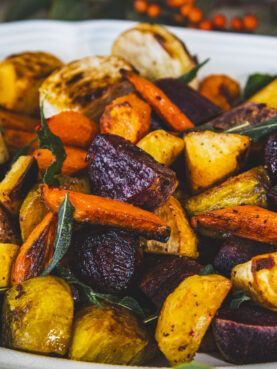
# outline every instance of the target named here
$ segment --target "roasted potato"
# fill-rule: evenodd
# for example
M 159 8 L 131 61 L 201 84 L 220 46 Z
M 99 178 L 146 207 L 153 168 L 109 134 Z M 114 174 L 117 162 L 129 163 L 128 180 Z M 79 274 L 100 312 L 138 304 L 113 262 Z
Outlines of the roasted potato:
M 0 63 L 0 106 L 10 110 L 31 115 L 38 114 L 39 112 L 39 93 L 38 89 L 45 78 L 56 69 L 62 66 L 62 62 L 54 56 L 45 52 L 24 52 L 9 56 Z
M 249 99 L 249 101 L 257 103 L 265 103 L 269 107 L 277 109 L 277 77 L 276 79 L 261 90 L 259 91 L 253 96 Z
M 123 80 L 119 72 L 122 68 L 125 70 L 132 70 L 132 66 L 121 57 L 113 56 L 93 56 L 71 62 L 50 75 L 44 82 L 41 87 L 40 99 L 44 102 L 44 115 L 48 118 L 63 111 L 70 110 L 76 111 L 85 115 L 93 120 L 97 120 L 102 114 L 106 105 L 111 103 L 116 98 L 124 95 L 134 90 L 128 81 Z
M 178 77 L 187 72 L 195 66 L 195 62 L 185 46 L 176 36 L 172 34 L 164 27 L 156 24 L 154 25 L 143 23 L 124 32 L 117 38 L 112 47 L 112 54 L 123 57 L 135 66 L 141 75 L 151 80 L 168 77 Z M 199 86 L 195 78 L 190 85 L 196 88 Z
M 117 305 L 112 305 L 105 302 L 101 302 L 103 309 L 95 305 L 88 306 L 79 311 L 76 317 L 73 329 L 73 336 L 68 358 L 75 360 L 94 362 L 118 365 L 141 365 L 155 354 L 156 350 L 148 331 L 134 314 L 126 309 Z
M 217 133 L 210 131 L 200 131 L 198 132 L 192 132 L 184 136 L 185 148 L 185 156 L 187 173 L 190 183 L 191 188 L 194 193 L 199 192 L 217 183 L 222 181 L 242 168 L 247 158 L 249 151 L 251 141 L 249 137 L 236 134 L 231 134 Z
M 0 133 L 0 165 L 5 164 L 9 159 L 9 153 L 7 147 L 5 143 L 5 141 L 1 132 Z
M 222 208 L 226 208 L 236 206 L 243 204 L 248 205 L 253 205 L 267 207 L 267 193 L 270 187 L 270 180 L 267 171 L 264 167 L 259 166 L 241 174 L 235 177 L 230 178 L 221 184 L 206 191 L 200 194 L 187 199 L 184 203 L 185 209 L 191 217 L 197 214 L 197 213 L 206 212 Z
M 25 196 L 29 190 L 34 184 L 37 178 L 38 170 L 38 166 L 36 160 L 31 156 L 20 156 L 17 160 L 13 165 L 0 184 L 0 201 L 3 207 L 12 215 L 17 215 L 23 200 Z
M 200 345 L 201 341 L 205 334 L 212 320 L 232 286 L 231 281 L 219 275 L 213 275 L 202 276 L 196 275 L 187 278 L 167 297 L 159 316 L 155 336 L 160 349 L 173 366 L 186 362 L 192 361 L 193 358 Z
M 158 162 L 169 166 L 173 163 L 182 152 L 184 148 L 184 142 L 181 138 L 173 136 L 173 135 L 163 130 L 158 130 L 151 132 L 143 138 L 136 145 L 152 156 Z
M 146 241 L 145 250 L 146 252 L 155 253 L 162 253 L 179 255 L 186 256 L 193 258 L 198 258 L 197 245 L 197 239 L 187 219 L 183 209 L 181 205 L 178 200 L 171 196 L 167 202 L 163 205 L 155 210 L 154 213 L 166 222 L 171 229 L 171 234 L 169 239 L 166 243 L 162 243 L 154 240 Z
M 1 264 L 0 273 L 0 288 L 9 287 L 11 267 L 14 260 L 18 252 L 19 248 L 19 246 L 14 244 L 4 243 L 0 243 L 0 266 Z
M 272 311 L 277 311 L 277 288 L 276 283 L 277 261 L 277 252 L 254 256 L 251 260 L 243 264 L 239 264 L 232 269 L 231 278 L 235 289 L 242 290 L 258 304 Z
M 0 243 L 19 244 L 20 240 L 18 236 L 16 228 L 14 224 L 11 220 L 5 209 L 0 205 Z
M 39 353 L 53 353 L 61 355 L 66 355 L 70 342 L 73 317 L 73 300 L 70 287 L 64 280 L 53 276 L 33 278 L 11 288 L 6 294 L 3 305 L 2 322 L 3 320 L 2 337 L 4 347 Z

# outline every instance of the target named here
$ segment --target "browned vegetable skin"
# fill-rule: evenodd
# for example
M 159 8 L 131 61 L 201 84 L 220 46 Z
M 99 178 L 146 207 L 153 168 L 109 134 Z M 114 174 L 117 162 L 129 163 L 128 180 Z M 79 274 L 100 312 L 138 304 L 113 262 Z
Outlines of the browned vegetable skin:
M 213 231 L 220 231 L 242 237 L 247 238 L 277 246 L 277 213 L 255 206 L 246 205 L 244 206 L 239 206 L 226 209 L 221 209 L 206 213 L 197 215 L 192 218 L 191 223 L 194 228 L 202 227 Z
M 9 128 L 8 128 L 6 129 L 5 130 L 5 134 L 4 139 L 10 153 L 10 154 L 14 155 L 17 150 L 26 145 L 36 138 L 36 134 L 32 132 L 29 132 L 21 130 Z M 37 147 L 37 143 L 33 143 L 35 144 L 32 146 L 32 150 L 33 149 Z
M 0 110 L 0 120 L 2 125 L 6 133 L 6 129 L 11 129 L 30 132 L 34 132 L 35 128 L 40 125 L 40 120 L 35 118 L 30 117 L 29 115 L 25 115 L 21 113 L 16 113 L 1 109 Z
M 56 214 L 60 205 L 63 201 L 66 193 L 69 193 L 69 199 L 74 207 L 75 208 L 74 219 L 81 222 L 88 222 L 91 224 L 97 224 L 125 228 L 129 230 L 146 236 L 152 239 L 156 239 L 163 242 L 169 238 L 170 230 L 166 223 L 154 214 L 129 204 L 117 200 L 113 200 L 97 196 L 78 193 L 71 191 L 62 190 L 57 188 L 50 188 L 44 185 L 42 191 L 42 197 L 47 207 Z
M 10 283 L 10 275 L 12 264 L 18 252 L 19 248 L 19 246 L 14 244 L 8 243 L 0 243 L 0 260 L 1 264 L 0 273 L 0 291 L 1 289 L 2 288 L 9 287 Z
M 0 242 L 3 243 L 19 244 L 20 242 L 20 238 L 17 232 L 14 222 L 12 222 L 6 210 L 0 205 Z

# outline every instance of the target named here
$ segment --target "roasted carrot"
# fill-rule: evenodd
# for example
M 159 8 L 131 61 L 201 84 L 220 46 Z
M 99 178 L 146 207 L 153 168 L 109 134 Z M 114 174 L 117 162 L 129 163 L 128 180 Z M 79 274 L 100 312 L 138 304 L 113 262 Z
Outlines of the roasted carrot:
M 69 146 L 73 146 L 86 149 L 94 138 L 98 132 L 98 126 L 96 123 L 85 116 L 77 112 L 71 111 L 65 111 L 53 116 L 47 120 L 48 125 L 50 129 L 55 135 L 59 136 L 64 144 Z
M 96 224 L 114 227 L 121 227 L 143 235 L 148 238 L 158 240 L 164 242 L 169 238 L 170 233 L 170 229 L 164 221 L 154 214 L 124 202 L 119 201 L 92 195 L 88 195 L 56 188 L 50 188 L 44 185 L 42 189 L 42 197 L 48 209 L 56 213 L 57 213 L 60 205 L 63 201 L 66 193 L 69 193 L 69 199 L 75 208 L 74 219 L 81 222 L 88 222 L 92 224 Z
M 240 206 L 212 211 L 207 213 L 199 214 L 191 219 L 191 223 L 194 228 L 201 227 L 212 230 L 228 233 L 245 238 L 247 238 L 277 246 L 277 213 L 268 210 L 257 206 L 244 205 L 246 206 Z
M 140 94 L 153 108 L 156 112 L 165 122 L 169 127 L 176 131 L 181 131 L 190 128 L 194 127 L 194 125 L 186 115 L 166 96 L 166 94 L 153 83 L 146 79 L 140 76 L 134 72 L 130 71 L 121 70 L 123 76 L 127 78 L 128 80 L 135 88 Z
M 21 130 L 13 129 L 5 129 L 5 133 L 4 138 L 5 142 L 10 153 L 13 154 L 20 148 L 28 144 L 34 139 L 36 138 L 36 134 L 34 133 Z M 32 149 L 37 147 L 37 142 L 33 145 Z
M 33 118 L 27 115 L 16 113 L 11 112 L 1 109 L 0 110 L 0 120 L 2 125 L 5 130 L 8 129 L 16 129 L 30 132 L 34 132 L 35 128 L 40 124 L 40 120 L 35 118 Z
M 151 107 L 134 93 L 131 93 L 127 95 L 116 99 L 109 106 L 108 104 L 100 120 L 100 133 L 108 133 L 117 135 L 125 138 L 135 144 L 144 136 L 149 132 L 151 116 Z
M 86 151 L 81 149 L 67 146 L 63 146 L 67 155 L 66 159 L 63 164 L 62 169 L 62 174 L 70 175 L 74 175 L 79 173 L 83 171 L 88 167 L 89 163 L 85 161 L 87 153 Z M 40 170 L 44 172 L 48 167 L 55 159 L 51 151 L 47 149 L 38 149 L 33 152 L 33 157 L 37 160 L 38 164 Z
M 54 249 L 53 244 L 55 238 L 57 218 L 54 214 L 50 212 L 44 218 L 34 229 L 21 247 L 19 252 L 12 267 L 11 274 L 11 285 L 14 286 L 28 279 L 38 276 L 49 264 L 52 258 Z

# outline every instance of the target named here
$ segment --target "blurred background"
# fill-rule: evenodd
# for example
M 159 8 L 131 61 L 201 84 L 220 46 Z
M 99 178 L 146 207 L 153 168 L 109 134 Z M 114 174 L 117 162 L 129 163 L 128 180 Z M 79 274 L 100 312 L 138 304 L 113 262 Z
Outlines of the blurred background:
M 195 28 L 209 31 L 213 30 L 217 30 L 225 32 L 236 32 L 277 35 L 277 0 L 0 0 L 0 20 L 3 22 L 21 20 L 25 19 L 44 18 L 64 20 L 81 20 L 105 18 L 125 19 L 141 21 L 149 21 L 185 27 Z

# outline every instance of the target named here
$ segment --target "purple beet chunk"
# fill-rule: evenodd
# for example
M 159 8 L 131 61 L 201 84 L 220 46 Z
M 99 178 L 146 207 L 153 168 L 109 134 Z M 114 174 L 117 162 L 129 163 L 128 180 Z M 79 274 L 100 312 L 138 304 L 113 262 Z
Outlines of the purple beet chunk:
M 213 264 L 216 270 L 217 270 L 226 277 L 230 277 L 231 271 L 234 266 L 244 263 L 250 260 L 254 256 L 276 251 L 276 247 L 270 245 L 247 239 L 237 237 L 233 237 L 226 240 L 220 249 L 214 260 Z
M 277 116 L 277 110 L 269 107 L 265 104 L 260 104 L 252 102 L 247 102 L 229 111 L 209 122 L 208 123 L 217 129 L 222 130 L 226 130 L 226 129 L 240 125 L 248 121 L 252 127 L 258 124 L 266 121 L 272 118 Z
M 277 132 L 274 132 L 268 139 L 265 148 L 265 152 L 264 156 L 265 160 L 265 163 L 268 168 L 269 174 L 273 184 L 277 184 Z
M 108 134 L 104 134 L 96 137 L 89 149 L 88 158 L 92 158 L 89 168 L 89 175 L 92 193 L 99 196 L 106 197 L 123 201 L 136 205 L 148 210 L 152 210 L 163 204 L 172 194 L 175 190 L 177 182 L 175 173 L 166 166 L 159 163 L 148 154 L 130 142 L 119 136 Z
M 181 111 L 196 125 L 202 124 L 214 118 L 223 113 L 223 110 L 218 106 L 213 103 L 202 95 L 197 91 L 189 86 L 181 80 L 173 78 L 163 78 L 155 81 L 156 86 L 160 88 L 169 98 L 174 104 L 178 106 Z
M 171 255 L 163 255 L 159 256 L 155 255 L 150 255 L 145 258 L 145 263 L 143 272 L 139 282 L 139 286 L 141 290 L 151 301 L 155 305 L 160 308 L 168 295 L 186 278 L 195 274 L 198 274 L 203 268 L 203 266 L 199 264 L 194 260 L 187 257 L 182 257 Z
M 121 232 L 110 230 L 97 229 L 93 227 L 90 227 L 85 230 L 80 231 L 76 233 L 73 242 L 73 250 L 72 267 L 75 273 L 82 281 L 96 290 L 105 293 L 122 293 L 131 286 L 135 279 L 137 271 L 141 265 L 142 257 L 141 249 L 139 247 L 139 243 L 138 238 L 125 232 Z
M 213 324 L 213 330 L 217 346 L 224 358 L 228 361 L 235 364 L 244 364 L 277 361 L 277 313 L 267 310 L 257 306 L 244 305 L 237 310 L 222 310 L 216 317 Z

